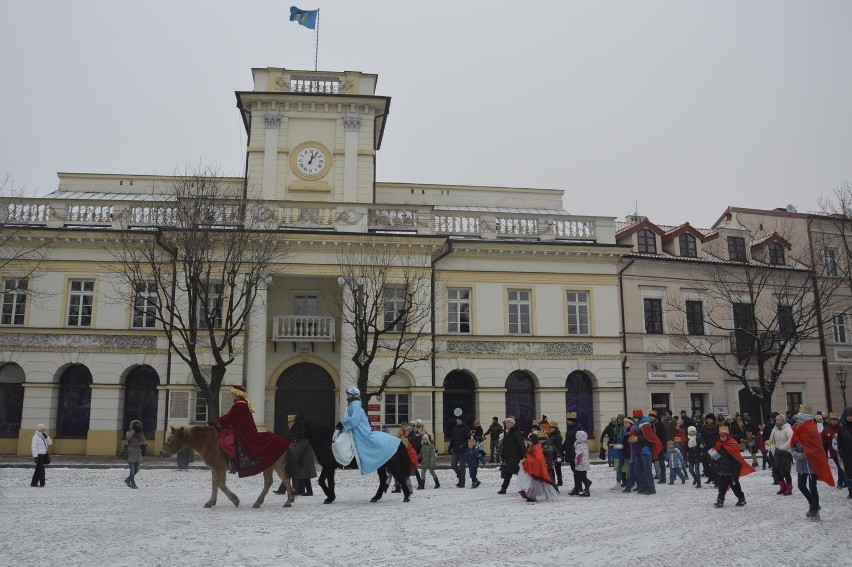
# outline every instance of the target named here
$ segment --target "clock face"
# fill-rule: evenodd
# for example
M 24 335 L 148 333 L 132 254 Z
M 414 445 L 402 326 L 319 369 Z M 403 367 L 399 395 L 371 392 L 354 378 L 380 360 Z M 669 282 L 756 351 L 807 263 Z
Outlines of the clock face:
M 308 145 L 303 148 L 296 154 L 295 165 L 298 171 L 303 175 L 313 177 L 320 176 L 324 171 L 326 167 L 328 159 L 324 151 L 319 147 L 312 145 Z

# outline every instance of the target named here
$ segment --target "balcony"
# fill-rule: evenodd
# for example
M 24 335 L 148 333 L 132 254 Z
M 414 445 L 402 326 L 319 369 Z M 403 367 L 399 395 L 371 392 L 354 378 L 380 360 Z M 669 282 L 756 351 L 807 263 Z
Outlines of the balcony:
M 311 316 L 290 315 L 273 317 L 272 338 L 273 343 L 282 342 L 305 343 L 334 343 L 336 339 L 336 318 L 326 316 Z

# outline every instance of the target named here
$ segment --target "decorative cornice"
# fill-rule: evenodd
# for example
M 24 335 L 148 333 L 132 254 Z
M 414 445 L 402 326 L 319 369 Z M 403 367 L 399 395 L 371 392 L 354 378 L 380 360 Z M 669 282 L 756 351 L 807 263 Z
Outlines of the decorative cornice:
M 343 123 L 345 131 L 358 131 L 360 127 L 361 122 L 359 117 L 354 115 L 347 115 L 343 117 Z
M 272 129 L 279 128 L 281 124 L 282 115 L 278 113 L 266 113 L 264 116 L 264 121 L 266 129 Z
M 89 349 L 108 350 L 143 349 L 152 350 L 156 348 L 157 337 L 151 336 L 76 334 L 10 333 L 0 333 L 0 347 L 35 348 L 40 350 L 47 349 L 53 349 L 57 350 L 66 349 L 80 350 Z
M 450 354 L 477 355 L 481 354 L 499 356 L 554 357 L 579 355 L 588 356 L 593 356 L 593 344 L 580 342 L 505 342 L 483 341 L 447 341 L 444 352 Z

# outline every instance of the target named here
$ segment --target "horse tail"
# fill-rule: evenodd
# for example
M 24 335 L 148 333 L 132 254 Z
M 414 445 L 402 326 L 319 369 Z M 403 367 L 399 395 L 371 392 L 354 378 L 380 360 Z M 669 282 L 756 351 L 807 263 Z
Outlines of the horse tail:
M 400 440 L 399 446 L 396 453 L 397 457 L 400 461 L 400 471 L 403 478 L 399 481 L 402 482 L 411 475 L 411 460 L 410 460 L 407 447 Z
M 295 442 L 285 451 L 284 458 L 284 466 L 285 472 L 290 479 L 294 491 L 298 494 L 299 492 L 299 475 L 298 473 L 299 469 L 296 461 L 295 450 Z

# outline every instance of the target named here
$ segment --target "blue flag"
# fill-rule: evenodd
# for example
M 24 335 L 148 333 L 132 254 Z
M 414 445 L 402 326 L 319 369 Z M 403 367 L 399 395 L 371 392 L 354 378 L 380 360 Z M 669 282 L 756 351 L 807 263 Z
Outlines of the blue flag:
M 316 25 L 318 16 L 318 10 L 303 10 L 297 7 L 293 6 L 290 9 L 290 21 L 296 21 L 297 23 L 310 29 L 316 29 Z

